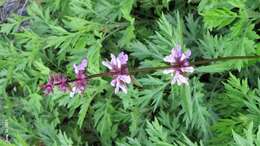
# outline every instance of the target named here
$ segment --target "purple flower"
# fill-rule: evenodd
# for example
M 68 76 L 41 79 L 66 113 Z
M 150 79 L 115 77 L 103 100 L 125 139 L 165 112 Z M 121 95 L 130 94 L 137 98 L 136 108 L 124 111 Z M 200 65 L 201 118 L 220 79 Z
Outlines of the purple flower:
M 51 76 L 46 84 L 41 85 L 41 89 L 42 89 L 45 96 L 49 95 L 52 91 L 53 92 L 54 85 L 52 76 Z
M 54 75 L 53 76 L 53 81 L 54 85 L 60 86 L 59 87 L 59 89 L 64 92 L 66 92 L 68 89 L 68 82 L 67 77 L 62 74 L 56 74 Z
M 119 57 L 115 57 L 112 53 L 111 56 L 111 61 L 103 61 L 102 64 L 111 70 L 110 71 L 110 72 L 112 75 L 113 81 L 112 79 L 111 84 L 114 88 L 115 86 L 115 93 L 122 91 L 125 93 L 127 93 L 127 88 L 126 84 L 130 84 L 131 83 L 131 79 L 128 73 L 127 63 L 128 59 L 128 55 L 123 52 L 122 52 L 117 56 Z
M 191 73 L 195 70 L 194 69 L 191 65 L 190 67 L 189 61 L 188 61 L 191 55 L 191 51 L 189 50 L 187 50 L 184 54 L 182 51 L 180 46 L 179 45 L 175 45 L 177 46 L 171 50 L 171 54 L 170 55 L 165 57 L 164 60 L 164 61 L 169 63 L 173 66 L 171 68 L 164 70 L 164 73 L 167 74 L 171 74 L 172 77 L 173 75 L 172 82 L 170 83 L 174 84 L 177 83 L 177 85 L 186 84 L 188 84 L 188 77 L 187 77 L 184 75 L 188 72 Z
M 74 82 L 74 87 L 72 87 L 72 92 L 71 90 L 70 96 L 72 97 L 76 94 L 78 93 L 81 94 L 83 93 L 87 84 L 87 76 L 85 74 L 85 68 L 86 68 L 88 63 L 87 59 L 83 59 L 79 65 L 74 64 L 73 66 L 75 74 L 76 74 L 76 80 Z
M 88 63 L 87 59 L 83 59 L 79 65 L 75 64 L 73 65 L 74 71 L 76 74 L 80 73 L 81 72 L 85 72 L 85 68 L 86 68 Z
M 60 74 L 54 74 L 50 76 L 49 79 L 47 83 L 42 85 L 41 87 L 45 95 L 49 95 L 52 91 L 53 93 L 53 88 L 56 86 L 58 86 L 61 91 L 66 92 L 68 89 L 68 84 L 67 79 L 64 75 Z

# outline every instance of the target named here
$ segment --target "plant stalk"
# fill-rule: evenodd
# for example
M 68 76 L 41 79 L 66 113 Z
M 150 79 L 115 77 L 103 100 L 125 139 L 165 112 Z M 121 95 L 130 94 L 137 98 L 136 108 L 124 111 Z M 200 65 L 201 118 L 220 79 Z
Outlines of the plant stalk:
M 256 59 L 260 59 L 260 55 L 255 55 L 257 56 L 235 56 L 221 57 L 210 59 L 206 59 L 198 61 L 192 62 L 191 61 L 190 66 L 194 66 L 199 65 L 208 64 L 212 62 L 224 61 L 237 60 L 245 60 Z M 151 67 L 142 68 L 132 69 L 129 71 L 129 75 L 133 75 L 137 73 L 145 73 L 160 70 L 167 69 L 172 67 L 172 65 L 166 65 L 168 66 Z M 102 72 L 104 73 L 100 73 L 91 75 L 88 76 L 89 79 L 99 77 L 111 76 L 114 74 L 110 72 Z

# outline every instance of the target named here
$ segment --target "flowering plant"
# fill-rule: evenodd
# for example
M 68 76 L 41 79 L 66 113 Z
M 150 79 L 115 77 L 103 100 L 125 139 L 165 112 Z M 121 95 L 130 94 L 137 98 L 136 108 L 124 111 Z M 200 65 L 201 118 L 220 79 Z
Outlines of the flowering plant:
M 188 61 L 191 55 L 191 51 L 189 50 L 184 53 L 182 52 L 181 48 L 178 44 L 175 49 L 173 48 L 170 55 L 165 57 L 164 61 L 169 63 L 172 65 L 163 72 L 167 74 L 170 73 L 172 77 L 173 75 L 172 84 L 178 83 L 178 85 L 184 84 L 188 84 L 188 78 L 183 75 L 187 72 L 193 73 L 194 69 Z M 101 63 L 109 69 L 108 75 L 112 76 L 111 84 L 115 89 L 115 93 L 120 93 L 118 92 L 122 91 L 127 94 L 127 88 L 126 84 L 131 84 L 131 78 L 129 73 L 127 64 L 128 60 L 128 55 L 122 52 L 116 58 L 114 54 L 111 54 L 111 61 L 106 60 Z M 73 67 L 77 78 L 73 81 L 74 85 L 70 94 L 72 98 L 76 93 L 83 93 L 87 85 L 88 76 L 85 73 L 86 68 L 88 63 L 86 59 L 83 59 L 79 65 L 74 64 Z M 47 83 L 42 86 L 45 96 L 52 92 L 55 85 L 58 85 L 62 91 L 67 91 L 68 81 L 64 75 L 58 74 L 51 77 Z
M 189 78 L 185 77 L 185 73 L 188 72 L 192 73 L 194 70 L 194 69 L 190 64 L 188 61 L 191 55 L 191 51 L 189 50 L 184 53 L 182 51 L 180 46 L 178 45 L 177 44 L 176 48 L 173 48 L 170 55 L 165 57 L 164 60 L 164 61 L 169 63 L 173 66 L 170 68 L 165 70 L 164 73 L 168 74 L 169 73 L 173 76 L 174 76 L 171 83 L 173 84 L 177 83 L 179 85 L 184 84 L 188 84 L 188 79 Z
M 0 142 L 0 146 L 14 146 L 18 145 L 29 146 L 130 146 L 220 146 L 234 145 L 238 146 L 259 145 L 260 82 L 259 77 L 260 72 L 259 65 L 259 2 L 254 0 L 150 0 L 32 0 L 0 0 Z
M 126 93 L 127 93 L 127 89 L 126 84 L 130 84 L 131 83 L 131 79 L 129 74 L 128 73 L 127 60 L 128 62 L 128 55 L 123 52 L 122 52 L 117 56 L 119 57 L 115 57 L 112 53 L 111 56 L 111 61 L 103 61 L 102 64 L 108 68 L 109 68 L 111 75 L 112 73 L 113 80 L 111 81 L 111 85 L 115 87 L 115 93 L 119 93 L 117 92 L 122 91 Z

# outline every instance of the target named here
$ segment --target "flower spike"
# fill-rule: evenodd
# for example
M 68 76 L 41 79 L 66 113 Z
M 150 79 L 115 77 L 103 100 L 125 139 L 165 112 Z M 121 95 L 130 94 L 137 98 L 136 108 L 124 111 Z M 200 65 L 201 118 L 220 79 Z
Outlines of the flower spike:
M 76 80 L 74 82 L 74 87 L 72 87 L 72 92 L 71 90 L 70 96 L 72 97 L 76 94 L 78 93 L 81 94 L 83 93 L 86 87 L 87 83 L 87 77 L 85 73 L 85 68 L 86 68 L 88 63 L 87 59 L 83 59 L 79 65 L 75 64 L 73 65 L 74 71 L 76 75 Z
M 170 83 L 174 84 L 177 83 L 177 85 L 188 84 L 188 77 L 184 76 L 187 74 L 185 73 L 191 73 L 195 70 L 194 69 L 189 63 L 189 59 L 191 55 L 191 51 L 189 50 L 187 50 L 184 54 L 182 51 L 180 45 L 176 45 L 176 47 L 174 48 L 172 48 L 171 53 L 170 55 L 165 57 L 164 60 L 166 62 L 171 64 L 172 66 L 171 68 L 164 70 L 164 73 L 167 74 L 171 74 L 172 77 L 173 75 L 172 82 Z
M 54 83 L 52 76 L 50 76 L 48 82 L 45 84 L 41 85 L 41 89 L 42 89 L 45 96 L 49 95 L 52 91 L 53 92 L 54 85 L 53 81 Z
M 122 52 L 117 56 L 119 57 L 115 57 L 115 55 L 111 54 L 111 61 L 103 61 L 102 64 L 107 67 L 112 75 L 113 81 L 112 79 L 111 84 L 114 88 L 115 86 L 115 92 L 116 94 L 121 91 L 122 91 L 125 93 L 127 93 L 127 88 L 126 84 L 130 84 L 131 83 L 131 79 L 128 72 L 127 62 L 128 60 L 128 55 L 123 52 Z
M 62 74 L 58 73 L 60 74 L 55 74 L 53 75 L 53 79 L 54 85 L 58 85 L 59 89 L 64 92 L 65 92 L 69 89 L 68 86 L 68 81 L 67 77 Z
M 61 91 L 66 92 L 68 89 L 68 82 L 67 77 L 62 74 L 58 73 L 59 74 L 54 74 L 50 76 L 48 81 L 47 83 L 42 85 L 42 87 L 41 87 L 45 95 L 49 95 L 52 91 L 53 93 L 53 88 L 57 85 Z

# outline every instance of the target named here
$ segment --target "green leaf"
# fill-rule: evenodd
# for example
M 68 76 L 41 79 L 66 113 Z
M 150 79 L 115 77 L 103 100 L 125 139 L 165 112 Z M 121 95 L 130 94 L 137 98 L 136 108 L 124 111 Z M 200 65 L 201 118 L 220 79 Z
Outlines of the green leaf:
M 14 142 L 15 144 L 19 146 L 29 146 L 29 145 L 24 138 L 23 138 L 22 138 L 19 134 L 15 135 L 16 140 L 15 138 Z
M 204 19 L 204 21 L 207 27 L 210 29 L 217 27 L 218 28 L 222 28 L 227 25 L 231 23 L 237 18 L 237 14 L 226 8 L 219 8 L 215 9 L 211 9 L 203 12 L 202 15 Z
M 246 0 L 227 0 L 227 3 L 231 4 L 233 6 L 238 8 L 243 9 L 245 8 L 245 4 Z
M 149 137 L 150 140 L 157 145 L 164 146 L 171 146 L 171 144 L 167 143 L 167 139 L 168 135 L 167 130 L 166 132 L 155 117 L 155 120 L 152 122 L 151 123 L 147 121 L 147 125 L 146 132 L 148 133 Z
M 59 131 L 58 138 L 60 142 L 60 145 L 67 146 L 73 146 L 73 141 L 67 136 L 65 132 L 63 132 Z
M 201 140 L 199 144 L 196 143 L 198 142 L 193 143 L 186 135 L 182 134 L 183 136 L 182 140 L 183 138 L 184 139 L 183 142 L 184 140 L 185 144 L 181 142 L 178 141 L 178 143 L 181 143 L 178 145 L 183 146 L 187 146 L 185 145 L 192 146 L 204 146 Z
M 234 131 L 232 131 L 233 137 L 236 145 L 239 146 L 254 146 L 259 144 L 260 140 L 259 138 L 260 138 L 259 136 L 254 134 L 253 131 L 254 131 L 253 128 L 254 128 L 253 126 L 253 122 L 251 122 L 248 127 L 248 128 L 244 130 L 245 136 L 245 137 L 242 136 L 238 134 Z M 260 130 L 258 127 L 258 131 L 257 135 L 258 134 Z
M 192 111 L 193 113 L 192 106 L 191 91 L 190 86 L 188 85 L 184 85 L 186 86 L 182 86 L 181 89 L 181 96 L 182 102 L 181 104 L 184 110 L 188 115 L 189 119 L 192 119 Z
M 5 142 L 5 141 L 0 139 L 0 145 L 3 146 L 15 146 L 15 145 L 8 143 L 10 142 Z
M 42 61 L 40 60 L 38 61 L 34 61 L 34 65 L 38 71 L 39 70 L 43 75 L 48 76 L 50 73 L 50 69 L 44 65 Z
M 122 0 L 121 4 L 119 5 L 121 5 L 121 9 L 120 9 L 122 13 L 124 18 L 130 22 L 132 26 L 134 23 L 134 19 L 135 18 L 131 17 L 130 12 L 131 14 L 132 7 L 134 3 L 134 0 Z
M 91 13 L 95 13 L 95 11 L 93 9 L 93 4 L 92 0 L 72 0 L 74 1 L 70 1 L 70 7 L 73 13 L 77 16 L 83 17 L 86 16 L 93 14 Z
M 89 96 L 84 98 L 83 106 L 82 104 L 80 107 L 79 118 L 77 122 L 77 123 L 79 126 L 81 128 L 87 112 L 91 102 L 95 96 L 94 94 L 93 96 Z
M 95 42 L 90 48 L 88 48 L 87 56 L 89 65 L 88 63 L 88 70 L 89 72 L 94 74 L 95 73 L 99 73 L 100 71 L 100 63 L 101 57 L 100 52 L 102 45 L 100 41 L 98 40 L 96 40 L 96 44 Z
M 30 99 L 28 101 L 24 101 L 25 107 L 24 107 L 26 111 L 30 112 L 31 113 L 35 116 L 37 117 L 39 113 L 40 114 L 43 110 L 43 108 L 41 102 L 43 98 L 41 98 L 43 97 L 35 93 L 31 95 L 30 94 Z
M 133 25 L 131 25 L 127 27 L 127 29 L 122 32 L 122 37 L 119 41 L 120 46 L 122 47 L 128 44 L 135 38 L 135 34 L 134 31 L 135 29 Z
M 150 77 L 150 80 L 142 79 L 139 81 L 144 85 L 153 85 L 153 82 L 155 85 L 153 89 L 154 90 L 148 89 L 144 89 L 144 90 L 140 92 L 141 96 L 139 100 L 138 99 L 138 104 L 140 104 L 142 108 L 143 107 L 147 106 L 152 100 L 153 110 L 154 111 L 161 106 L 162 103 L 163 93 L 165 89 L 169 83 L 165 83 L 158 81 L 159 80 L 153 77 Z
M 198 72 L 205 73 L 218 73 L 226 71 L 231 69 L 232 67 L 233 66 L 229 63 L 218 63 L 210 65 L 206 66 L 201 66 L 196 68 L 197 73 Z
M 139 59 L 143 60 L 145 58 L 149 58 L 152 54 L 151 50 L 149 50 L 146 46 L 146 45 L 139 41 L 136 41 L 132 43 L 131 46 L 132 49 L 130 50 L 132 51 L 131 55 L 137 57 Z
M 111 100 L 106 100 L 106 102 L 100 102 L 96 103 L 95 108 L 94 121 L 94 125 L 99 133 L 100 134 L 102 143 L 106 145 L 110 145 L 112 141 L 111 140 L 113 139 L 110 139 L 116 135 L 116 133 L 117 125 L 113 125 L 112 114 L 114 113 L 114 109 L 112 105 L 111 104 Z

